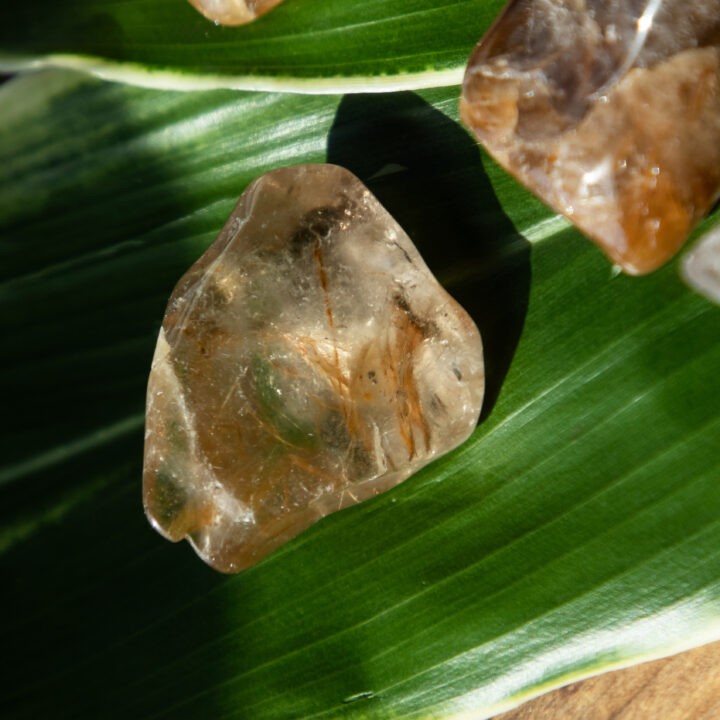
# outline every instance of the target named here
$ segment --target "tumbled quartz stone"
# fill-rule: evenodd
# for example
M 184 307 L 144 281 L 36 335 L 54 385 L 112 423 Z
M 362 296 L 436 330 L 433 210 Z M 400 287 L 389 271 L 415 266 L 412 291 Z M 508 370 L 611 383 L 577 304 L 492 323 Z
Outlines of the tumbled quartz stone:
M 460 114 L 497 161 L 557 211 L 567 216 L 629 274 L 642 274 L 659 267 L 678 250 L 695 224 L 710 210 L 720 191 L 720 0 L 514 0 L 472 53 L 465 75 Z
M 200 556 L 215 568 L 229 573 L 246 568 L 323 516 L 387 490 L 435 458 L 462 443 L 476 427 L 485 386 L 481 339 L 473 321 L 436 281 L 407 235 L 362 183 L 349 172 L 332 164 L 282 168 L 262 176 L 245 191 L 217 240 L 179 282 L 170 299 L 155 352 L 148 387 L 144 479 L 145 510 L 154 526 L 170 540 L 188 538 Z
M 261 15 L 267 12 L 282 2 L 282 0 L 190 0 L 190 3 L 206 17 L 217 24 L 232 26 L 242 25 L 251 22 Z
M 682 265 L 682 274 L 687 283 L 694 289 L 715 303 L 720 304 L 720 226 L 717 226 L 703 236 L 685 256 Z

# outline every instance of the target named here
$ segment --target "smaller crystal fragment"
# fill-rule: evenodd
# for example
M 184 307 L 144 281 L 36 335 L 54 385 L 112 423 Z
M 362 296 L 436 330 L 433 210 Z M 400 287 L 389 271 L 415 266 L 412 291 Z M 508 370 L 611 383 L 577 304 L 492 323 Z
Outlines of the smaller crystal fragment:
M 628 273 L 641 274 L 654 270 L 675 254 L 697 222 L 710 210 L 720 193 L 720 0 L 588 0 L 568 2 L 560 0 L 513 0 L 474 51 L 466 69 L 461 104 L 461 116 L 497 161 L 558 212 L 563 213 Z
M 189 0 L 191 4 L 210 20 L 220 25 L 234 26 L 246 24 L 251 22 L 261 15 L 267 12 L 282 2 L 282 0 Z
M 720 225 L 702 237 L 685 257 L 682 266 L 682 273 L 687 283 L 697 291 L 715 303 L 720 304 Z
M 279 169 L 258 179 L 243 194 L 217 240 L 179 282 L 170 298 L 154 356 L 148 385 L 144 475 L 144 508 L 155 527 L 170 540 L 188 538 L 200 556 L 217 569 L 232 572 L 245 569 L 325 515 L 387 490 L 467 438 L 477 423 L 484 390 L 484 369 L 480 334 L 469 316 L 440 286 L 403 230 L 355 176 L 334 165 L 311 165 Z

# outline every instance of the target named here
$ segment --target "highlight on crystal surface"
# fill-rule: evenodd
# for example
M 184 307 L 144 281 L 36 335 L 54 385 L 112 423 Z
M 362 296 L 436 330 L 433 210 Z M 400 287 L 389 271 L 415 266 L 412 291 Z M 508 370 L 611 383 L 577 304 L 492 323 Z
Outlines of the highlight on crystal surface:
M 217 240 L 180 280 L 169 301 L 152 364 L 147 399 L 144 481 L 145 510 L 155 527 L 170 540 L 188 538 L 200 556 L 218 570 L 233 572 L 246 568 L 325 515 L 389 489 L 432 460 L 466 440 L 477 423 L 484 390 L 484 369 L 480 336 L 470 316 L 440 287 L 405 232 L 354 175 L 332 164 L 282 168 L 260 177 L 244 192 Z
M 683 259 L 682 268 L 682 274 L 687 283 L 695 290 L 715 303 L 720 304 L 720 227 L 716 227 L 701 238 Z
M 242 25 L 251 22 L 261 15 L 267 12 L 282 2 L 282 0 L 189 0 L 191 4 L 210 20 L 218 24 L 232 26 Z
M 629 274 L 642 274 L 659 267 L 678 250 L 696 223 L 709 211 L 720 194 L 720 0 L 513 0 L 471 55 L 464 80 L 460 114 L 497 161 L 557 211 L 567 216 Z

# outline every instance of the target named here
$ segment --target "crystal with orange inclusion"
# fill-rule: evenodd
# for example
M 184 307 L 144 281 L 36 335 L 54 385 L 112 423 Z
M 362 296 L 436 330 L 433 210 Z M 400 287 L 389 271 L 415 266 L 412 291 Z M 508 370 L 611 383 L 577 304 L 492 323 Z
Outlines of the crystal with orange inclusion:
M 696 223 L 710 210 L 720 194 L 720 0 L 513 0 L 471 55 L 465 75 L 460 115 L 496 160 L 558 212 L 565 214 L 629 274 L 642 274 L 656 269 L 676 253 Z
M 407 235 L 355 176 L 335 165 L 313 165 L 279 169 L 260 178 L 245 191 L 217 240 L 178 283 L 170 299 L 157 344 L 148 386 L 144 478 L 145 509 L 154 527 L 171 540 L 189 539 L 203 560 L 222 571 L 236 572 L 253 564 L 323 516 L 391 488 L 435 458 L 462 443 L 475 429 L 485 388 L 481 339 L 473 321 L 436 281 Z

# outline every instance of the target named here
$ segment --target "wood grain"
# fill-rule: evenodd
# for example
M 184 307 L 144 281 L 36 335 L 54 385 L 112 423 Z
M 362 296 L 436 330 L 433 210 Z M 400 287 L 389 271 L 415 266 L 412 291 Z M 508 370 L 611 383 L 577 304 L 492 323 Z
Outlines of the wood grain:
M 720 643 L 714 643 L 672 657 L 605 674 L 561 688 L 529 702 L 512 711 L 496 716 L 495 720 L 718 720 L 720 716 Z

